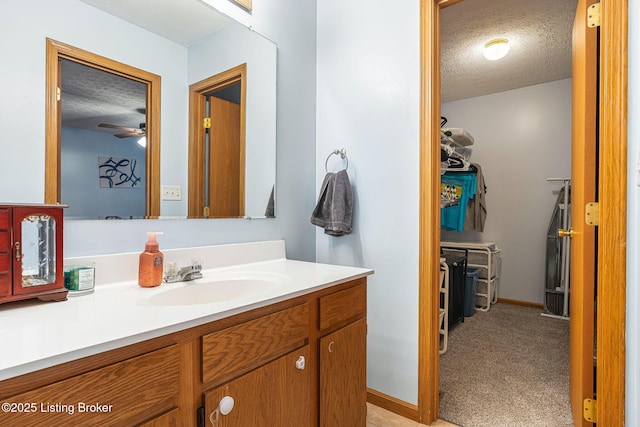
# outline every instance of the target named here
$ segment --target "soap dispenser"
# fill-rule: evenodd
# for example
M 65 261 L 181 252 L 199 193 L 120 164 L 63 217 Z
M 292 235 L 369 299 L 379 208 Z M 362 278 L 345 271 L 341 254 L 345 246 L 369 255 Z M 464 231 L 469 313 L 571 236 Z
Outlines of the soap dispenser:
M 154 287 L 159 285 L 162 283 L 163 275 L 163 254 L 159 250 L 159 245 L 156 236 L 164 234 L 161 232 L 147 232 L 148 240 L 145 244 L 145 251 L 139 255 L 139 273 L 138 284 L 142 287 Z

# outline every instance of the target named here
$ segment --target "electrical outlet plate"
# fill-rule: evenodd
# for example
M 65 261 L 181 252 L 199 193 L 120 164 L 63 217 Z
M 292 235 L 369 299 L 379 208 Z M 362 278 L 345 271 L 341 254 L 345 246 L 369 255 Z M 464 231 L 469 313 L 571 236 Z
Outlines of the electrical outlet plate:
M 162 185 L 162 200 L 178 201 L 182 200 L 182 195 L 181 186 Z

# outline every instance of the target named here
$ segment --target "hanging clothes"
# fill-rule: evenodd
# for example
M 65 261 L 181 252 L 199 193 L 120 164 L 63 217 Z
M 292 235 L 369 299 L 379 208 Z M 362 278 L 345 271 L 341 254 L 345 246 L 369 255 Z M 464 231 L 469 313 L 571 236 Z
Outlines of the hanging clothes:
M 444 174 L 441 178 L 441 199 L 451 200 L 455 199 L 458 203 L 452 203 L 447 207 L 441 208 L 441 227 L 450 230 L 463 231 L 467 210 L 468 201 L 476 194 L 477 188 L 476 175 L 473 171 L 468 173 L 457 173 L 452 175 Z
M 469 202 L 467 208 L 463 230 L 470 230 L 482 232 L 484 231 L 484 227 L 487 214 L 486 199 L 485 200 L 486 188 L 483 173 L 480 165 L 476 163 L 472 163 L 472 165 L 476 170 L 476 194 Z

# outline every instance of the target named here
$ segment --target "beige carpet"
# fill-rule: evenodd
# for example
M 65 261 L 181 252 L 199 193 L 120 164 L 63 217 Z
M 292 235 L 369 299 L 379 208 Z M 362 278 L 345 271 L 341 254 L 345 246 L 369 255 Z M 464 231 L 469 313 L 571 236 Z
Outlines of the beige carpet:
M 448 351 L 440 357 L 440 418 L 464 427 L 515 427 L 522 426 L 559 427 L 572 426 L 568 387 L 568 349 L 569 321 L 542 317 L 539 309 L 497 303 L 487 312 L 477 312 L 474 316 L 465 318 L 465 322 L 457 325 L 450 331 Z

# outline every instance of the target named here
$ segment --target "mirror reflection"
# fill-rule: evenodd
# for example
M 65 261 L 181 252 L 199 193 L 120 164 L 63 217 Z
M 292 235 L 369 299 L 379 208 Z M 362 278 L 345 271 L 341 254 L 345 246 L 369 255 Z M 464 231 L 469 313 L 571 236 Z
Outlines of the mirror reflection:
M 29 287 L 46 285 L 55 283 L 56 279 L 56 219 L 47 215 L 30 215 L 22 220 L 21 228 L 22 238 L 22 259 L 21 263 L 22 269 L 22 288 Z
M 240 25 L 232 25 L 204 42 L 190 48 L 189 73 L 190 77 L 189 102 L 190 129 L 189 134 L 189 218 L 218 217 L 275 217 L 274 205 L 276 145 L 276 46 L 270 41 Z M 205 130 L 201 124 L 204 118 L 210 119 L 211 127 Z
M 60 163 L 58 197 L 56 201 L 69 205 L 65 215 L 68 219 L 128 219 L 158 217 L 187 218 L 274 217 L 275 165 L 276 45 L 236 22 L 188 49 L 187 62 L 188 77 L 184 86 L 185 94 L 190 85 L 224 70 L 242 65 L 246 67 L 244 116 L 240 121 L 244 147 L 238 154 L 236 163 L 242 168 L 235 193 L 245 206 L 234 210 L 218 210 L 216 215 L 189 214 L 192 199 L 211 197 L 214 191 L 223 192 L 228 191 L 219 185 L 226 179 L 214 180 L 205 176 L 224 176 L 215 164 L 224 164 L 228 159 L 219 155 L 216 162 L 208 162 L 206 174 L 199 178 L 207 182 L 206 189 L 192 184 L 189 175 L 193 158 L 187 133 L 181 138 L 163 139 L 159 156 L 151 155 L 144 146 L 145 138 L 149 137 L 147 104 L 150 100 L 146 84 L 65 58 L 60 58 L 60 69 L 62 96 L 59 135 Z M 172 169 L 169 178 L 160 167 L 160 160 L 168 145 L 183 147 L 184 152 L 190 151 L 183 164 L 173 157 L 162 164 L 170 164 Z M 193 118 L 187 102 L 181 107 L 185 115 L 176 114 L 163 118 L 163 122 L 189 117 L 189 123 L 201 123 L 201 117 Z M 157 178 L 147 176 L 153 167 L 157 170 Z M 144 70 L 153 73 L 157 70 Z
M 61 202 L 69 206 L 64 216 L 71 219 L 121 219 L 146 218 L 146 108 L 147 88 L 146 84 L 66 59 L 61 59 L 61 142 L 60 147 L 61 169 Z

